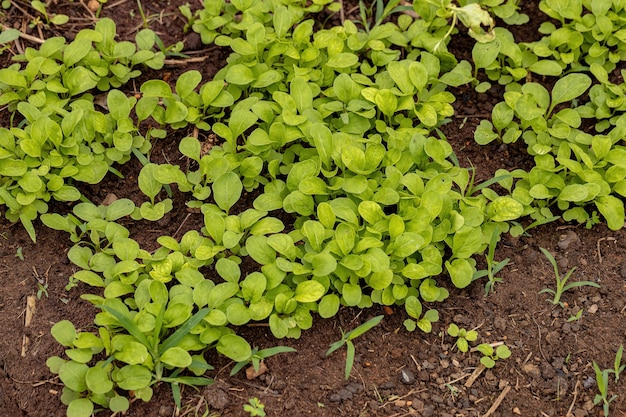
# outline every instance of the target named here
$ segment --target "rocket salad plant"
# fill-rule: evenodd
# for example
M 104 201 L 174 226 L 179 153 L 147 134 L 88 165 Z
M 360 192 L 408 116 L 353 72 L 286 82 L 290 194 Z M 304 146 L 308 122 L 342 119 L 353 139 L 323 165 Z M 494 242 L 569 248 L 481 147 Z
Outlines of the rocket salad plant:
M 95 319 L 96 333 L 79 331 L 68 321 L 57 322 L 51 333 L 66 348 L 63 356 L 51 357 L 47 363 L 65 386 L 62 397 L 69 417 L 89 416 L 97 406 L 121 413 L 129 407 L 129 394 L 148 402 L 155 383 L 168 382 L 180 407 L 180 385 L 204 385 L 210 382 L 205 354 L 210 348 L 236 362 L 232 373 L 288 348 L 253 349 L 237 330 L 251 322 L 266 322 L 275 338 L 297 338 L 312 325 L 313 317 L 331 318 L 343 307 L 404 306 L 406 330 L 430 332 L 440 317 L 435 305 L 449 297 L 444 280 L 461 289 L 485 275 L 491 289 L 508 260 L 497 263 L 492 258 L 501 233 L 521 234 L 524 230 L 517 221 L 528 215 L 537 225 L 557 218 L 594 225 L 601 214 L 611 229 L 623 227 L 626 174 L 624 150 L 623 85 L 609 82 L 613 61 L 622 54 L 619 36 L 606 32 L 610 22 L 620 26 L 622 10 L 605 2 L 570 0 L 565 8 L 546 0 L 539 7 L 563 26 L 532 45 L 517 43 L 508 29 L 494 27 L 494 15 L 510 24 L 525 23 L 514 0 L 486 0 L 477 2 L 415 1 L 411 6 L 378 2 L 369 12 L 363 3 L 362 22 L 345 21 L 334 27 L 319 27 L 313 18 L 318 11 L 338 12 L 342 4 L 330 1 L 210 0 L 194 13 L 186 6 L 180 10 L 203 41 L 231 49 L 226 65 L 210 81 L 194 70 L 181 73 L 171 85 L 157 78 L 144 81 L 135 97 L 123 93 L 125 84 L 139 75 L 138 65 L 161 69 L 164 57 L 156 34 L 148 28 L 137 33 L 135 43 L 115 41 L 115 23 L 104 18 L 68 43 L 62 38 L 47 39 L 38 50 L 28 48 L 11 67 L 0 70 L 0 102 L 11 113 L 11 126 L 0 129 L 0 200 L 10 221 L 21 221 L 34 240 L 33 222 L 39 215 L 46 226 L 67 232 L 74 244 L 67 256 L 78 268 L 67 287 L 83 282 L 100 292 L 82 295 L 100 310 Z M 473 84 L 477 91 L 488 91 L 493 81 L 505 86 L 504 100 L 493 107 L 490 120 L 483 120 L 474 134 L 478 144 L 523 142 L 536 165 L 529 170 L 498 170 L 493 178 L 475 186 L 473 170 L 462 168 L 440 129 L 454 115 L 452 87 Z M 141 247 L 119 220 L 156 221 L 174 208 L 171 196 L 162 194 L 174 187 L 186 196 L 188 207 L 202 214 L 203 226 L 179 237 L 160 236 L 152 253 Z M 147 197 L 138 207 L 128 197 L 98 207 L 81 196 L 79 182 L 95 184 L 135 155 L 143 164 L 137 187 Z M 189 164 L 156 164 L 149 161 L 150 139 L 191 127 L 218 139 L 208 151 L 197 135 L 182 138 L 177 147 Z M 475 41 L 471 62 L 458 60 L 445 46 L 459 30 L 467 30 Z M 466 350 L 475 333 L 450 327 L 460 351 Z M 47 213 L 49 200 L 76 202 L 69 214 Z M 487 366 L 511 353 L 502 348 L 483 352 Z M 532 80 L 534 75 L 563 75 L 550 89 Z M 488 273 L 477 272 L 475 258 L 487 249 Z M 352 331 L 341 340 L 353 355 Z M 583 6 L 595 20 L 574 16 Z M 592 130 L 582 127 L 595 118 Z

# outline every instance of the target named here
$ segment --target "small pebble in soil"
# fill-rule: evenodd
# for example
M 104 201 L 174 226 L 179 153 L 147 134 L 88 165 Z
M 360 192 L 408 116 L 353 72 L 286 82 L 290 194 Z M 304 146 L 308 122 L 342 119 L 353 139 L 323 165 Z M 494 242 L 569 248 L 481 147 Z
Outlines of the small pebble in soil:
M 588 389 L 594 386 L 596 383 L 595 379 L 592 377 L 587 377 L 583 382 L 583 388 Z
M 518 415 L 522 415 L 522 414 L 519 408 L 518 407 L 514 407 L 512 410 L 513 414 Z
M 406 369 L 402 369 L 400 373 L 400 381 L 405 384 L 407 385 L 412 384 L 415 382 L 415 377 L 413 373 L 410 370 Z
M 421 414 L 422 416 L 423 417 L 430 417 L 434 415 L 434 406 L 430 405 L 425 407 Z
M 597 304 L 593 304 L 588 310 L 589 313 L 591 314 L 595 314 L 598 310 L 598 306 Z
M 560 236 L 559 241 L 557 244 L 558 248 L 563 251 L 566 251 L 570 249 L 574 249 L 580 245 L 580 240 L 577 234 L 571 230 Z
M 359 393 L 359 392 L 363 391 L 363 387 L 361 384 L 353 382 L 353 383 L 348 384 L 345 388 L 349 391 L 355 394 Z
M 337 393 L 341 399 L 342 400 L 348 400 L 353 398 L 353 393 L 350 391 L 344 388 L 341 388 Z
M 209 406 L 217 410 L 222 410 L 230 405 L 230 400 L 227 392 L 222 389 L 215 386 L 209 385 L 204 391 L 204 396 Z
M 328 398 L 330 402 L 339 402 L 341 401 L 341 397 L 336 393 L 332 393 L 334 394 L 330 394 Z
M 541 374 L 540 368 L 536 365 L 531 363 L 527 363 L 522 366 L 522 371 L 527 374 L 533 378 L 538 378 L 542 375 Z
M 173 411 L 173 407 L 166 405 L 164 405 L 160 407 L 158 414 L 161 417 L 168 417 L 172 415 Z
M 387 381 L 380 385 L 379 388 L 380 389 L 387 390 L 396 388 L 395 387 L 395 383 L 392 381 Z
M 505 331 L 507 326 L 506 319 L 507 318 L 499 316 L 494 319 L 494 325 L 496 329 L 503 331 Z

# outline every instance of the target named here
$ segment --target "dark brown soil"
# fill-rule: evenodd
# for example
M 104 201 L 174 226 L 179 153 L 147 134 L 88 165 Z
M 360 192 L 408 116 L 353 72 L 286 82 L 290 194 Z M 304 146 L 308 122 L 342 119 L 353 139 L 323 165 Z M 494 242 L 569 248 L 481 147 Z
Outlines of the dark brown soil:
M 511 262 L 500 274 L 504 281 L 496 285 L 496 292 L 484 297 L 483 280 L 463 290 L 449 287 L 450 297 L 438 306 L 441 318 L 430 334 L 405 332 L 402 322 L 407 317 L 402 308 L 364 310 L 344 309 L 332 320 L 319 320 L 298 340 L 275 340 L 266 326 L 251 326 L 242 330 L 244 337 L 260 348 L 286 344 L 298 350 L 267 359 L 268 373 L 248 381 L 243 372 L 230 378 L 231 364 L 211 352 L 207 360 L 215 366 L 214 384 L 198 391 L 187 389 L 183 392 L 183 408 L 177 415 L 168 386 L 159 386 L 151 403 L 134 402 L 127 416 L 246 416 L 242 406 L 252 397 L 261 399 L 268 416 L 533 416 L 602 416 L 601 408 L 592 406 L 597 390 L 592 363 L 597 362 L 601 368 L 612 368 L 616 351 L 626 338 L 626 231 L 613 232 L 600 225 L 591 230 L 562 223 L 555 223 L 530 230 L 530 236 L 514 239 L 506 236 L 496 252 L 496 260 L 511 258 Z M 61 384 L 45 365 L 47 357 L 62 354 L 62 349 L 49 334 L 52 324 L 67 318 L 86 330 L 93 322 L 94 308 L 79 297 L 89 287 L 65 288 L 74 269 L 65 256 L 71 244 L 65 234 L 37 225 L 37 245 L 33 244 L 20 225 L 11 225 L 0 215 L 0 334 L 0 416 L 61 417 L 66 412 L 60 401 Z M 457 116 L 443 129 L 463 166 L 475 165 L 478 181 L 490 178 L 497 168 L 525 167 L 530 161 L 521 149 L 510 147 L 479 147 L 472 139 L 474 129 L 498 99 L 498 90 L 487 96 L 462 88 L 455 91 Z M 468 329 L 478 328 L 481 343 L 505 342 L 512 350 L 511 358 L 499 361 L 494 369 L 483 372 L 471 385 L 468 381 L 479 364 L 479 353 L 459 353 L 445 329 L 452 322 Z M 198 227 L 202 219 L 185 209 L 183 196 L 176 196 L 173 212 L 156 224 L 126 224 L 148 250 L 158 236 L 165 234 L 179 236 L 186 230 Z M 177 12 L 178 1 L 142 3 L 148 14 L 159 14 L 164 8 L 164 15 L 149 22 L 167 44 L 186 38 L 189 49 L 202 49 L 195 38 L 182 33 L 184 21 Z M 576 266 L 572 279 L 598 282 L 602 288 L 583 287 L 564 293 L 565 308 L 553 306 L 539 290 L 555 286 L 553 269 L 538 248 L 542 247 L 552 251 L 563 273 Z M 339 339 L 342 333 L 379 314 L 386 314 L 381 324 L 355 340 L 357 358 L 350 380 L 344 380 L 345 350 L 324 357 L 329 344 Z M 127 179 L 107 178 L 103 184 L 82 191 L 97 203 L 109 193 L 134 199 L 137 193 L 136 176 L 141 166 L 135 160 L 123 168 Z M 120 37 L 130 37 L 142 23 L 135 1 L 109 2 L 103 14 L 117 20 Z M 178 160 L 177 142 L 186 132 L 179 132 L 155 144 L 152 161 Z M 78 23 L 63 28 L 66 36 L 81 28 L 89 15 L 79 2 L 61 3 L 51 9 L 69 14 Z M 626 377 L 615 383 L 611 377 L 610 392 L 619 396 L 611 405 L 611 416 L 626 416 Z M 209 78 L 226 55 L 213 49 L 204 53 L 211 57 L 195 67 Z M 536 22 L 542 19 L 536 7 L 530 7 L 532 27 L 510 28 L 520 40 L 535 39 Z M 28 18 L 13 6 L 0 21 L 26 29 Z M 178 73 L 193 67 L 177 64 L 144 76 L 175 79 Z M 25 327 L 25 313 L 29 296 L 36 307 L 31 325 Z M 580 320 L 567 320 L 582 309 Z M 10 50 L 0 57 L 4 67 Z M 53 207 L 61 211 L 69 207 Z

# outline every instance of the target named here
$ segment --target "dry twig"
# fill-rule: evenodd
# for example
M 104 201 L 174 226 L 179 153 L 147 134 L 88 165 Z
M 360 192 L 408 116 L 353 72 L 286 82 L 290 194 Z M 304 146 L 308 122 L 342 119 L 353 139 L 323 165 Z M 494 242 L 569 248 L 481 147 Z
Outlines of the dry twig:
M 489 410 L 481 417 L 487 417 L 494 413 L 500 405 L 503 400 L 510 390 L 511 386 L 507 384 L 507 385 L 495 401 Z

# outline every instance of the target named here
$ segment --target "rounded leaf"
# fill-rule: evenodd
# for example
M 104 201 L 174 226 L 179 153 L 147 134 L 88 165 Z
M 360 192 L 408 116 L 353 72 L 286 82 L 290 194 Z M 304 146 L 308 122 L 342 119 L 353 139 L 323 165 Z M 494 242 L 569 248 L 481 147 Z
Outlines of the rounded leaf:
M 296 301 L 304 303 L 310 302 L 314 302 L 318 300 L 323 296 L 326 291 L 323 285 L 319 282 L 310 280 L 311 281 L 304 281 L 298 284 L 296 288 L 294 297 Z
M 91 368 L 87 371 L 85 379 L 87 386 L 92 393 L 99 394 L 105 394 L 113 389 L 113 384 L 105 370 L 100 366 L 96 365 L 95 367 Z
M 146 367 L 139 365 L 128 365 L 123 367 L 115 374 L 115 378 L 119 387 L 125 390 L 138 390 L 149 386 L 152 378 L 152 373 Z
M 77 398 L 72 401 L 69 405 L 66 414 L 69 417 L 90 417 L 94 410 L 94 405 L 90 399 L 86 398 Z
M 252 352 L 251 348 L 247 341 L 241 337 L 234 334 L 228 334 L 221 336 L 216 347 L 218 352 L 236 362 L 241 362 L 250 359 Z
M 187 367 L 192 363 L 192 359 L 190 354 L 185 350 L 179 347 L 173 347 L 168 349 L 162 354 L 160 358 L 161 362 L 171 366 L 179 368 L 183 368 Z
M 70 321 L 66 320 L 62 320 L 54 325 L 51 329 L 51 333 L 54 338 L 62 345 L 66 347 L 72 347 L 77 335 L 74 325 Z

